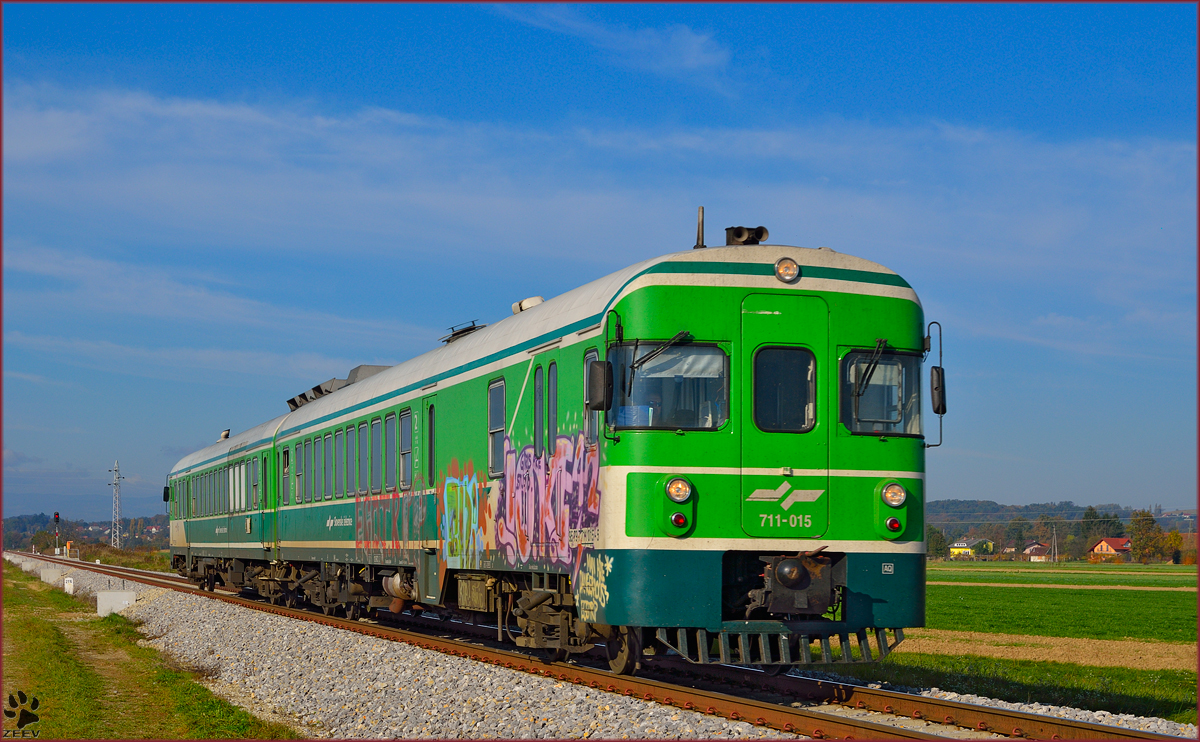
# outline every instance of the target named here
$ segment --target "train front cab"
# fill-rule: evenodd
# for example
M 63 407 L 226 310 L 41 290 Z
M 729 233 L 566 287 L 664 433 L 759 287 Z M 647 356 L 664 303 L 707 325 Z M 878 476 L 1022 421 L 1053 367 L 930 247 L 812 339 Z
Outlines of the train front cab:
M 924 345 L 922 308 L 913 300 L 849 293 L 804 294 L 793 290 L 751 290 L 714 286 L 647 286 L 617 304 L 623 339 L 610 347 L 614 399 L 607 415 L 604 524 L 607 544 L 624 544 L 601 554 L 602 576 L 583 571 L 585 593 L 602 579 L 605 600 L 594 613 L 599 624 L 646 627 L 641 638 L 647 648 L 666 645 L 696 661 L 774 665 L 862 658 L 862 642 L 873 639 L 875 659 L 902 638 L 902 628 L 924 626 L 924 441 L 920 434 L 920 369 Z M 597 605 L 588 594 L 580 605 Z

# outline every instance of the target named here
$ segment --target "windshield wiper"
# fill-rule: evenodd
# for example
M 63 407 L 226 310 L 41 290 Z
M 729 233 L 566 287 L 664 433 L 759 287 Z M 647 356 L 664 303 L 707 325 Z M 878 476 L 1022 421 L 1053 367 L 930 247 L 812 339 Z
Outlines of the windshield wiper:
M 869 360 L 865 371 L 860 377 L 856 385 L 854 395 L 856 397 L 860 397 L 864 394 L 872 376 L 877 367 L 883 350 L 887 343 L 886 338 L 878 338 L 876 346 Z
M 639 359 L 633 361 L 631 368 L 635 370 L 664 352 L 669 347 L 682 341 L 691 335 L 688 331 L 683 330 L 659 347 Z
M 632 394 L 633 382 L 636 370 L 651 360 L 662 354 L 667 348 L 684 340 L 690 336 L 689 331 L 683 330 L 659 347 L 640 358 L 636 358 L 637 346 L 636 340 L 633 353 L 635 360 L 630 364 L 629 387 L 629 393 Z

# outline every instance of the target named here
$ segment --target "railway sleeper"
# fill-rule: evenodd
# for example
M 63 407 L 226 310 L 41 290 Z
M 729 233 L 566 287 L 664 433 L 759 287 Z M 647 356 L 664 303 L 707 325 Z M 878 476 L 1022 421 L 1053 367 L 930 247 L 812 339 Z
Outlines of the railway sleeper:
M 692 664 L 738 664 L 782 669 L 788 666 L 840 663 L 863 663 L 883 659 L 903 640 L 903 629 L 890 629 L 893 636 L 889 640 L 888 629 L 875 628 L 875 647 L 871 645 L 868 629 L 853 632 L 742 632 L 724 631 L 715 633 L 693 628 L 656 628 L 655 640 Z M 854 650 L 854 642 L 858 645 L 857 655 Z

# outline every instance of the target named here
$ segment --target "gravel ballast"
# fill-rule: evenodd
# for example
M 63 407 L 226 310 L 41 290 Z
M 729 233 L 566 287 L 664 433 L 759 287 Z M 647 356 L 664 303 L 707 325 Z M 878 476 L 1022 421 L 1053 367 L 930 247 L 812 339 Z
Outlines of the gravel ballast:
M 425 737 L 448 738 L 684 738 L 717 737 L 794 739 L 795 735 L 705 715 L 447 655 L 404 644 L 236 606 L 202 597 L 113 578 L 80 569 L 67 569 L 63 576 L 73 578 L 77 595 L 110 589 L 134 590 L 139 598 L 121 614 L 137 622 L 150 645 L 209 678 L 208 685 L 232 702 L 272 720 L 289 719 L 307 736 L 334 738 Z M 934 697 L 1196 739 L 1197 727 L 1167 720 L 1028 703 L 1020 704 L 933 689 L 895 689 Z M 858 682 L 826 673 L 795 672 L 840 682 Z M 6 553 L 6 559 L 31 557 Z

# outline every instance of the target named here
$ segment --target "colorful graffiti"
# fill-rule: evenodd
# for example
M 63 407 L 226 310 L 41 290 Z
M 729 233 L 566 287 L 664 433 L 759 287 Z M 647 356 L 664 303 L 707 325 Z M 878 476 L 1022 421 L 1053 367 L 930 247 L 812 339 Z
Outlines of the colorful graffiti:
M 533 445 L 516 451 L 507 437 L 504 442 L 505 459 L 504 480 L 496 511 L 496 543 L 510 565 L 566 566 L 578 573 L 580 556 L 590 545 L 599 522 L 599 463 L 597 449 L 587 446 L 583 433 L 573 437 L 561 436 L 556 439 L 553 453 L 549 460 L 535 455 Z
M 607 555 L 600 555 L 589 553 L 583 558 L 576 584 L 577 602 L 580 620 L 591 622 L 599 620 L 599 611 L 606 606 L 609 598 L 606 581 L 607 577 L 612 571 L 613 559 Z
M 439 513 L 439 528 L 446 565 L 453 568 L 478 567 L 483 559 L 488 557 L 495 547 L 492 523 L 493 503 L 489 502 L 485 487 L 474 470 L 472 462 L 467 463 L 465 470 L 460 470 L 457 460 L 453 460 L 441 487 Z

